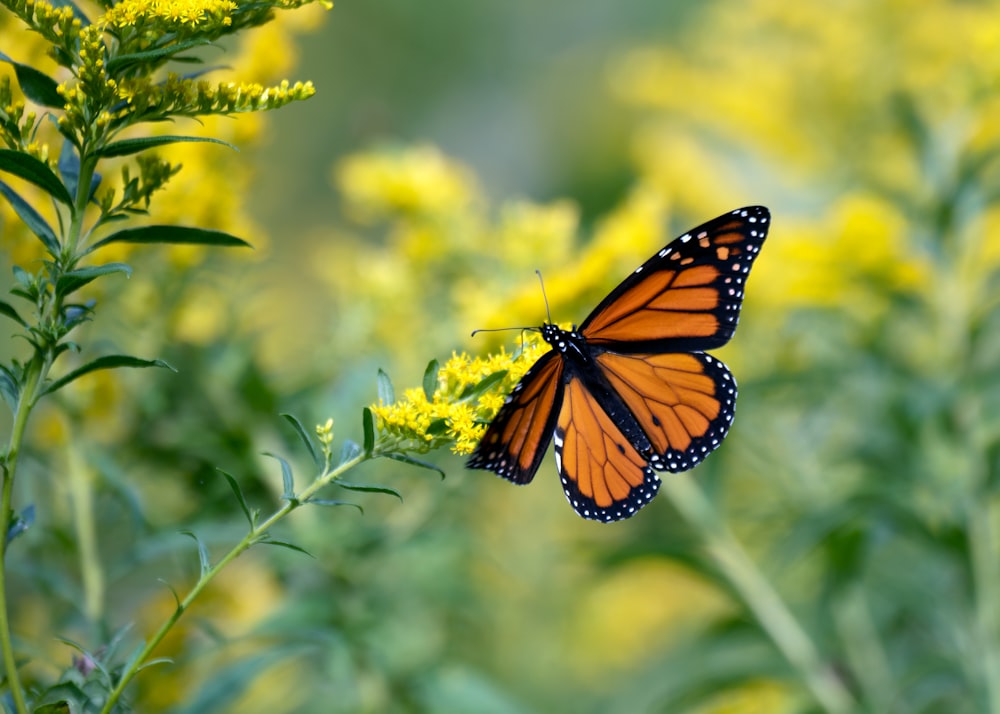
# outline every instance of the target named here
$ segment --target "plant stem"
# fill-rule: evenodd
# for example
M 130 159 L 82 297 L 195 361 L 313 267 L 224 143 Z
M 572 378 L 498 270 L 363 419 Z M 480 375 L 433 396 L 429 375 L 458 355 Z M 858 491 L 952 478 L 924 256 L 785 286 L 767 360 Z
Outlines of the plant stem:
M 849 714 L 857 709 L 851 695 L 823 664 L 815 646 L 768 580 L 759 570 L 736 539 L 720 520 L 713 507 L 690 478 L 682 475 L 675 475 L 663 480 L 662 487 L 678 510 L 700 534 L 707 550 L 734 590 L 793 668 L 797 671 L 820 707 L 829 714 Z
M 975 590 L 975 617 L 976 641 L 980 650 L 980 657 L 985 690 L 985 707 L 983 711 L 992 714 L 1000 714 L 1000 613 L 1000 567 L 997 560 L 997 545 L 1000 540 L 994 522 L 990 499 L 984 498 L 980 501 L 974 501 L 968 505 L 968 532 L 972 571 Z
M 301 506 L 318 491 L 337 479 L 352 468 L 373 457 L 366 454 L 362 454 L 342 463 L 331 471 L 326 471 L 316 479 L 293 500 L 288 501 L 264 521 L 249 531 L 247 535 L 201 576 L 184 598 L 180 601 L 172 614 L 165 620 L 140 653 L 123 672 L 118 682 L 101 711 L 101 714 L 109 714 L 122 695 L 125 689 L 167 634 L 200 594 L 222 569 L 241 554 L 255 544 L 261 541 L 269 529 L 294 510 Z
M 37 391 L 46 370 L 47 363 L 42 355 L 37 353 L 27 366 L 24 385 L 20 394 L 11 434 L 11 438 L 3 465 L 3 482 L 0 500 L 0 651 L 3 657 L 7 683 L 17 714 L 27 714 L 28 709 L 18 671 L 13 645 L 7 598 L 6 564 L 7 538 L 10 528 L 13 509 L 13 488 L 18 460 L 28 420 L 37 397 Z

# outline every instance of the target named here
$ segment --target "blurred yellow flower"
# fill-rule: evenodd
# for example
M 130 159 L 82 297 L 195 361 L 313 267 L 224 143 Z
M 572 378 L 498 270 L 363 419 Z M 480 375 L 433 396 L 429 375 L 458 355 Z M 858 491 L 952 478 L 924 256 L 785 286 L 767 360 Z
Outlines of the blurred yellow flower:
M 445 214 L 461 210 L 478 197 L 478 189 L 472 176 L 466 168 L 443 155 L 436 147 L 424 145 L 400 150 L 386 150 L 374 153 L 351 156 L 340 163 L 334 171 L 334 181 L 346 200 L 348 210 L 361 219 L 387 218 L 399 213 L 425 215 Z

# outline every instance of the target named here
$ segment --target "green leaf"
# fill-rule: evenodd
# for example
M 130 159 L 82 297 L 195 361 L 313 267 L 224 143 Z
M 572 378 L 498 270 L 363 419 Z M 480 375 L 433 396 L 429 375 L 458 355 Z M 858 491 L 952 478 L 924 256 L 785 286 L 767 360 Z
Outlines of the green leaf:
M 8 149 L 0 149 L 0 170 L 5 171 L 21 178 L 41 188 L 54 198 L 67 205 L 72 205 L 73 200 L 64 184 L 46 163 L 28 154 L 19 151 Z
M 33 714 L 70 714 L 71 710 L 69 702 L 65 700 L 46 704 L 33 710 Z
M 370 457 L 374 449 L 375 441 L 375 426 L 374 417 L 369 407 L 363 408 L 363 450 L 366 456 Z
M 134 368 L 161 367 L 176 371 L 168 364 L 161 360 L 147 360 L 125 355 L 107 355 L 96 359 L 52 382 L 41 393 L 42 395 L 52 393 L 80 377 L 96 370 L 126 367 Z
M 37 211 L 4 182 L 0 181 L 0 194 L 4 195 L 17 215 L 25 224 L 42 242 L 53 257 L 60 255 L 60 247 L 58 239 L 52 229 Z
M 379 368 L 377 375 L 377 389 L 378 397 L 382 405 L 392 405 L 395 401 L 394 388 L 391 379 L 385 371 Z
M 283 481 L 283 492 L 281 498 L 288 501 L 296 501 L 294 485 L 294 479 L 291 467 L 285 459 L 279 456 L 269 452 L 264 452 L 265 455 L 275 459 L 279 462 L 281 468 Z
M 381 493 L 395 496 L 402 502 L 403 500 L 401 494 L 392 488 L 347 482 L 337 480 L 333 482 L 337 485 L 347 490 L 368 493 Z
M 29 273 L 19 266 L 15 265 L 12 269 L 15 278 L 19 284 L 26 288 L 31 288 L 33 282 L 32 277 Z
M 320 453 L 316 449 L 310 436 L 300 421 L 293 415 L 283 412 L 280 416 L 290 423 L 308 450 L 316 466 L 323 466 L 323 459 Z
M 18 379 L 12 371 L 5 366 L 0 365 L 0 393 L 12 412 L 16 411 L 19 402 L 20 386 Z
M 123 273 L 130 278 L 133 270 L 129 265 L 117 262 L 97 266 L 91 266 L 70 271 L 60 275 L 56 283 L 55 291 L 58 295 L 66 296 L 74 292 L 100 276 L 118 272 Z
M 176 662 L 171 658 L 161 657 L 159 658 L 151 659 L 141 665 L 136 669 L 136 673 L 143 671 L 151 667 L 162 664 L 173 664 Z
M 34 504 L 30 504 L 22 510 L 20 514 L 16 514 L 11 521 L 6 534 L 6 545 L 9 545 L 15 539 L 27 531 L 35 523 L 35 508 Z
M 439 418 L 431 421 L 426 430 L 426 434 L 433 436 L 443 436 L 448 430 L 448 420 L 445 418 Z
M 440 474 L 442 481 L 445 477 L 445 472 L 437 466 L 429 462 L 398 452 L 382 454 L 384 457 L 421 468 L 434 471 Z
M 57 166 L 60 175 L 64 184 L 71 195 L 76 195 L 79 183 L 80 161 L 76 147 L 68 139 L 64 139 Z
M 363 508 L 359 505 L 351 502 L 336 500 L 326 499 L 310 498 L 305 501 L 305 503 L 327 507 L 334 507 L 347 506 L 356 508 L 359 512 L 364 513 Z
M 503 380 L 507 374 L 507 370 L 501 370 L 485 377 L 480 382 L 465 389 L 460 397 L 460 401 L 464 402 L 474 400 Z
M 122 69 L 135 64 L 146 63 L 154 63 L 161 59 L 168 58 L 178 53 L 194 47 L 210 45 L 208 40 L 190 40 L 142 52 L 119 55 L 109 60 L 107 64 L 107 72 L 116 73 Z
M 351 440 L 345 440 L 342 446 L 339 459 L 339 465 L 354 459 L 363 453 L 361 446 Z
M 301 547 L 288 542 L 269 539 L 265 539 L 258 542 L 263 545 L 271 545 L 286 548 L 306 555 L 312 558 L 316 558 L 309 552 Z
M 25 96 L 35 103 L 48 107 L 62 109 L 65 105 L 65 101 L 57 90 L 58 84 L 54 79 L 30 66 L 16 62 L 4 53 L 0 52 L 0 60 L 11 64 L 14 68 L 18 83 Z
M 439 364 L 438 360 L 432 359 L 427 366 L 423 378 L 423 390 L 428 401 L 432 400 L 439 386 L 438 382 Z
M 13 320 L 24 327 L 28 326 L 25 320 L 23 320 L 17 312 L 15 308 L 5 301 L 0 301 L 0 314 Z
M 103 158 L 119 157 L 130 155 L 169 144 L 186 142 L 211 143 L 222 145 L 237 151 L 237 147 L 227 142 L 213 138 L 175 135 L 144 137 L 123 140 L 109 144 L 94 154 Z
M 147 244 L 185 244 L 228 247 L 251 247 L 246 241 L 221 231 L 169 225 L 155 225 L 121 230 L 95 243 L 86 252 L 91 252 L 111 243 Z
M 185 530 L 180 532 L 190 537 L 195 541 L 197 545 L 200 565 L 200 573 L 203 578 L 208 573 L 211 568 L 208 551 L 207 548 L 203 542 L 194 532 Z
M 256 519 L 254 514 L 252 514 L 241 488 L 235 478 L 223 470 L 219 469 L 217 470 L 224 476 L 235 495 L 251 529 L 256 528 Z

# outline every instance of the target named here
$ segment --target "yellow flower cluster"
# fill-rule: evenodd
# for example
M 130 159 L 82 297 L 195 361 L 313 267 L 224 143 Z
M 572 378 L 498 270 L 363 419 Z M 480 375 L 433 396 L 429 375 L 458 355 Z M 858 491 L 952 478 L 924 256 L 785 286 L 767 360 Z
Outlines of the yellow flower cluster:
M 478 195 L 472 175 L 466 168 L 446 157 L 434 146 L 419 146 L 396 151 L 386 151 L 349 157 L 337 166 L 334 177 L 349 205 L 359 218 L 378 218 L 391 216 L 399 213 L 424 215 L 449 213 L 462 209 Z
M 231 25 L 233 12 L 237 10 L 237 4 L 231 0 L 123 0 L 108 10 L 100 22 L 105 26 L 136 31 L 146 23 L 155 23 L 160 33 L 168 29 L 178 29 L 200 25 L 214 24 Z
M 57 8 L 43 0 L 9 0 L 3 4 L 34 30 L 54 45 L 62 47 L 71 47 L 75 42 L 78 36 L 82 25 L 79 19 L 75 18 L 71 6 L 65 5 Z
M 499 410 L 505 398 L 524 374 L 549 347 L 535 333 L 525 336 L 523 348 L 516 354 L 507 353 L 502 347 L 497 353 L 484 358 L 473 358 L 464 353 L 455 354 L 437 370 L 436 389 L 430 399 L 424 389 L 406 389 L 402 399 L 390 404 L 372 405 L 371 410 L 376 417 L 382 443 L 393 449 L 402 448 L 423 453 L 448 445 L 455 454 L 470 454 L 484 433 L 486 426 Z M 480 393 L 476 388 L 497 373 L 503 373 L 503 377 Z

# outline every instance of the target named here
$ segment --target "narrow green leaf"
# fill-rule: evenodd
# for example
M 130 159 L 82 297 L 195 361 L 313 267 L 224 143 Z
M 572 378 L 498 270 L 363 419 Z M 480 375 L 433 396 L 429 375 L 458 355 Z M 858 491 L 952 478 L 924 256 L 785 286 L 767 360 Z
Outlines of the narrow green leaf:
M 0 301 L 0 314 L 13 320 L 24 327 L 28 326 L 26 322 L 18 313 L 15 308 L 5 301 Z
M 170 583 L 165 580 L 161 578 L 157 578 L 157 580 L 167 587 L 170 591 L 175 601 L 175 606 L 176 610 L 180 610 L 182 606 L 182 601 L 176 590 Z
M 19 85 L 24 94 L 32 101 L 43 106 L 61 109 L 65 106 L 65 101 L 57 90 L 58 84 L 54 79 L 30 66 L 16 62 L 4 53 L 0 52 L 0 60 L 12 64 Z
M 246 241 L 221 231 L 169 225 L 154 225 L 127 229 L 117 232 L 93 244 L 86 252 L 91 252 L 111 243 L 149 244 L 185 244 L 228 247 L 250 247 Z
M 347 506 L 356 508 L 359 512 L 364 513 L 363 508 L 359 505 L 351 502 L 336 500 L 326 499 L 310 498 L 305 502 L 309 504 L 327 507 L 334 507 Z
M 227 481 L 230 487 L 234 493 L 251 529 L 256 527 L 256 520 L 249 507 L 241 488 L 235 478 L 221 469 L 217 469 Z
M 64 184 L 71 195 L 76 195 L 79 181 L 80 161 L 76 147 L 68 139 L 64 139 L 57 166 L 60 175 Z
M 439 361 L 433 358 L 428 364 L 423 377 L 423 390 L 428 401 L 432 401 L 438 388 Z
M 379 368 L 377 375 L 377 391 L 380 402 L 384 405 L 392 405 L 395 401 L 394 388 L 390 377 L 385 371 Z
M 130 155 L 169 144 L 186 142 L 211 143 L 222 145 L 237 151 L 237 147 L 227 142 L 213 138 L 175 135 L 143 137 L 122 140 L 109 144 L 99 151 L 95 152 L 97 156 L 105 158 L 118 157 Z
M 41 188 L 57 200 L 67 205 L 72 205 L 73 200 L 64 184 L 46 163 L 28 154 L 9 149 L 0 149 L 0 170 L 13 174 Z
M 301 547 L 288 542 L 268 539 L 259 541 L 261 545 L 271 545 L 285 548 L 307 555 L 308 557 L 315 558 L 311 553 Z
M 69 702 L 65 700 L 46 704 L 33 710 L 34 714 L 70 714 L 71 710 Z
M 333 481 L 337 485 L 347 490 L 368 493 L 381 493 L 396 496 L 402 502 L 403 500 L 401 494 L 397 491 L 388 487 L 377 486 L 340 481 Z
M 0 364 L 0 393 L 12 412 L 16 411 L 18 405 L 20 392 L 20 385 L 18 380 L 13 371 Z
M 70 271 L 63 274 L 57 279 L 55 291 L 58 295 L 67 296 L 99 277 L 113 273 L 124 273 L 127 277 L 131 277 L 132 269 L 128 264 L 116 262 L 97 266 L 90 266 Z
M 136 670 L 137 673 L 154 666 L 162 664 L 172 664 L 175 662 L 172 658 L 160 657 L 148 661 L 139 666 Z
M 264 452 L 264 454 L 278 461 L 281 467 L 283 483 L 283 490 L 282 499 L 290 501 L 296 500 L 294 485 L 294 479 L 291 467 L 287 461 L 282 457 L 269 452 Z
M 14 276 L 18 283 L 27 288 L 32 287 L 32 275 L 19 266 L 15 265 L 12 269 Z
M 375 441 L 375 426 L 374 417 L 369 407 L 365 407 L 363 410 L 363 450 L 366 455 L 370 457 L 374 449 Z
M 127 671 L 131 669 L 134 664 L 138 661 L 145 647 L 145 641 L 140 641 L 133 649 L 130 653 L 123 666 L 123 671 Z
M 52 382 L 45 388 L 42 394 L 49 394 L 63 387 L 81 376 L 97 370 L 127 367 L 133 368 L 162 367 L 175 371 L 170 365 L 161 360 L 146 360 L 125 355 L 107 355 L 96 359 Z
M 431 463 L 402 453 L 394 452 L 381 455 L 394 460 L 421 468 L 434 471 L 440 474 L 442 481 L 445 477 L 445 472 L 437 466 Z
M 194 47 L 210 45 L 210 41 L 198 39 L 200 40 L 190 40 L 142 52 L 119 55 L 109 60 L 107 64 L 107 72 L 116 73 L 123 68 L 136 64 L 145 63 L 153 63 Z
M 323 459 L 320 453 L 316 449 L 310 436 L 300 421 L 294 415 L 282 412 L 281 416 L 292 425 L 293 428 L 307 448 L 316 466 L 323 466 Z
M 17 215 L 25 224 L 42 242 L 52 256 L 58 256 L 60 252 L 59 241 L 52 229 L 41 215 L 26 201 L 4 182 L 0 181 L 0 193 L 6 198 Z
M 15 515 L 8 528 L 6 539 L 7 546 L 15 539 L 27 531 L 35 523 L 35 508 L 34 504 L 30 504 L 21 511 L 21 513 Z
M 507 374 L 507 370 L 502 370 L 489 375 L 476 384 L 471 386 L 464 390 L 460 397 L 460 401 L 472 401 L 480 396 L 504 379 Z
M 448 431 L 448 420 L 445 418 L 439 418 L 431 421 L 426 430 L 426 433 L 432 436 L 442 436 Z
M 203 578 L 208 573 L 211 568 L 208 551 L 207 548 L 203 542 L 194 532 L 185 530 L 180 532 L 190 537 L 195 541 L 197 545 L 200 565 L 200 573 Z
M 345 440 L 342 446 L 338 463 L 342 464 L 348 461 L 355 459 L 363 453 L 361 446 L 351 440 Z

